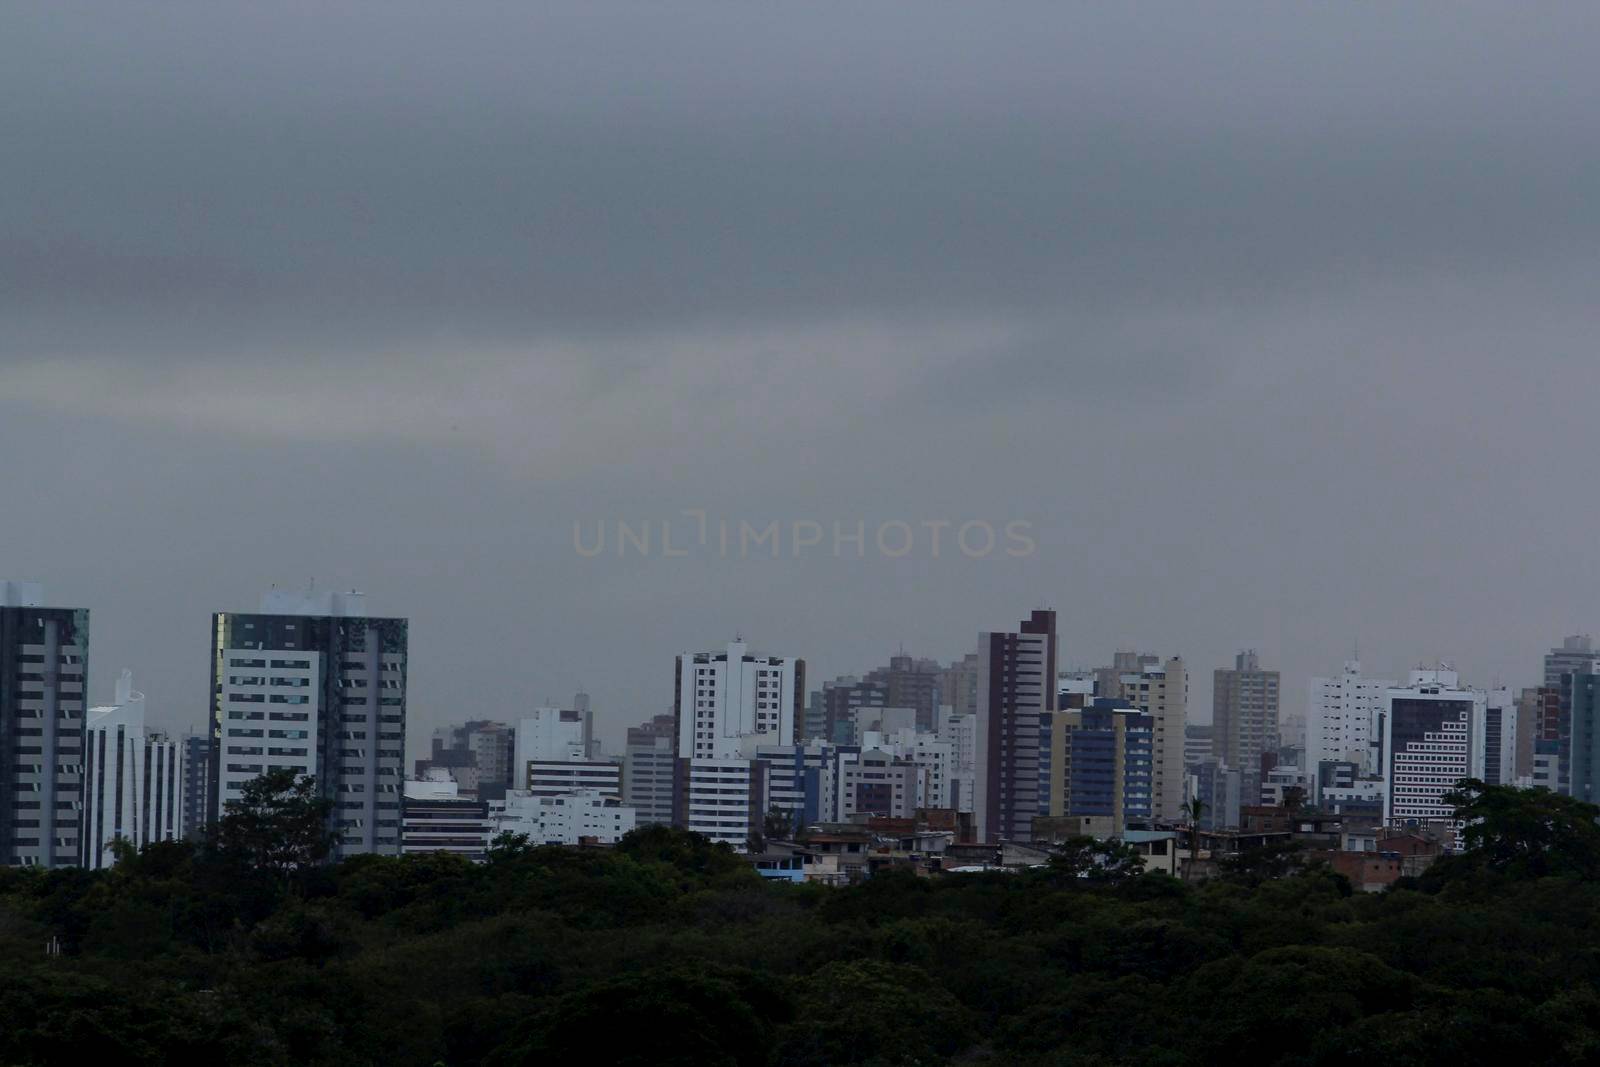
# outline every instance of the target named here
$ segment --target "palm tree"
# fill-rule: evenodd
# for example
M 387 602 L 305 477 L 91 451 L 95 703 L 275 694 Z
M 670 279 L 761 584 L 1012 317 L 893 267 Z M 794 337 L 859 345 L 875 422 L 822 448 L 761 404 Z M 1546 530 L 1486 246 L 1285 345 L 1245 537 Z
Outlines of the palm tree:
M 1190 855 L 1189 860 L 1184 869 L 1184 881 L 1190 880 L 1192 870 L 1198 859 L 1199 847 L 1199 821 L 1206 806 L 1204 801 L 1198 797 L 1194 797 L 1185 804 L 1185 809 L 1189 817 L 1189 833 Z

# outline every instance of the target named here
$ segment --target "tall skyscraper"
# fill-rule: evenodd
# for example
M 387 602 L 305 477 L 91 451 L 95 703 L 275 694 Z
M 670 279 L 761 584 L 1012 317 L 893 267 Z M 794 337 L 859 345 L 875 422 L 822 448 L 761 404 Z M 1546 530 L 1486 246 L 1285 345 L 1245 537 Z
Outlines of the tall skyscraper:
M 11 866 L 74 866 L 80 862 L 87 667 L 89 644 L 89 612 L 83 609 L 45 607 L 42 587 L 33 583 L 0 581 L 0 863 Z
M 1030 841 L 1032 820 L 1039 812 L 1041 715 L 1055 709 L 1057 648 L 1054 610 L 1036 610 L 1013 632 L 980 633 L 974 812 L 975 827 L 981 841 Z
M 89 708 L 86 719 L 85 799 L 83 804 L 82 865 L 93 870 L 113 865 L 112 843 L 120 839 L 136 849 L 158 841 L 177 840 L 182 834 L 181 744 L 146 728 L 144 695 L 133 690 L 131 672 L 125 670 L 119 678 L 114 705 Z
M 750 837 L 760 831 L 766 797 L 765 764 L 755 760 L 760 747 L 795 744 L 800 731 L 797 716 L 804 694 L 804 661 L 793 658 L 755 655 L 740 638 L 721 651 L 683 654 L 676 659 L 674 719 L 676 755 L 679 759 L 674 806 L 674 824 L 743 850 Z
M 1359 659 L 1345 662 L 1341 674 L 1335 678 L 1312 678 L 1309 684 L 1306 723 L 1306 769 L 1313 780 L 1320 762 L 1356 762 L 1362 775 L 1375 776 L 1381 774 L 1377 753 L 1381 741 L 1382 717 L 1388 710 L 1388 691 L 1397 684 L 1391 680 L 1364 677 Z
M 1279 735 L 1279 672 L 1261 669 L 1255 650 L 1246 650 L 1237 654 L 1234 669 L 1218 669 L 1214 671 L 1213 702 L 1213 748 L 1216 755 L 1229 766 L 1238 768 L 1247 775 L 1259 774 L 1261 754 L 1277 747 Z
M 1600 673 L 1581 672 L 1574 675 L 1569 674 L 1572 699 L 1570 767 L 1570 792 L 1575 798 L 1593 804 L 1600 804 Z
M 1463 778 L 1483 776 L 1483 746 L 1486 694 L 1461 688 L 1455 670 L 1412 670 L 1407 686 L 1389 689 L 1382 748 L 1386 783 L 1385 820 L 1390 825 L 1402 825 L 1409 820 L 1427 821 L 1452 820 L 1453 808 L 1443 798 Z
M 1596 651 L 1593 638 L 1589 635 L 1572 635 L 1564 638 L 1561 646 L 1551 649 L 1544 658 L 1543 665 L 1544 672 L 1543 685 L 1552 687 L 1559 686 L 1563 675 L 1584 674 L 1593 674 L 1596 663 L 1600 661 L 1600 652 Z
M 1153 716 L 1111 699 L 1095 699 L 1089 706 L 1043 713 L 1043 752 L 1041 756 L 1041 815 L 1103 819 L 1106 833 L 1119 833 L 1132 821 L 1150 820 L 1153 808 Z
M 284 768 L 316 777 L 321 793 L 335 802 L 330 824 L 336 835 L 336 855 L 399 853 L 406 721 L 407 619 L 366 616 L 362 593 L 269 593 L 263 597 L 259 614 L 219 613 L 213 616 L 211 733 L 214 789 L 208 819 L 215 819 L 227 801 L 238 798 L 245 783 L 268 770 Z
M 182 796 L 182 836 L 189 839 L 197 839 L 203 834 L 207 821 L 207 812 L 214 789 L 212 776 L 211 741 L 210 736 L 189 734 L 182 738 L 181 772 L 183 777 Z
M 1514 785 L 1516 777 L 1515 766 L 1519 746 L 1517 705 L 1508 687 L 1498 687 L 1487 692 L 1483 717 L 1484 725 L 1483 734 L 1481 779 L 1488 785 Z
M 678 657 L 674 716 L 678 732 L 676 745 L 679 758 L 750 758 L 759 745 L 790 744 L 797 740 L 796 713 L 804 698 L 804 662 L 795 658 L 762 656 L 751 653 L 742 639 L 729 644 L 724 652 L 684 653 Z
M 1549 651 L 1544 658 L 1544 685 L 1557 691 L 1560 712 L 1557 725 L 1558 740 L 1556 744 L 1557 788 L 1563 792 L 1572 792 L 1570 762 L 1573 745 L 1572 724 L 1575 679 L 1582 675 L 1600 673 L 1600 654 L 1595 651 L 1593 639 L 1588 635 L 1572 635 L 1564 638 L 1562 645 Z
M 1163 662 L 1158 656 L 1133 652 L 1117 652 L 1112 667 L 1096 669 L 1096 691 L 1100 696 L 1120 700 L 1151 715 L 1153 720 L 1153 818 L 1162 821 L 1176 821 L 1183 817 L 1188 681 L 1186 667 L 1181 656 L 1175 656 Z
M 674 719 L 671 714 L 657 716 L 640 726 L 628 728 L 623 763 L 623 783 L 624 803 L 636 811 L 637 825 L 670 824 L 672 819 L 674 788 L 677 761 L 674 746 Z
M 1556 791 L 1559 785 L 1559 769 L 1561 746 L 1561 696 L 1559 687 L 1540 686 L 1522 689 L 1517 701 L 1517 730 L 1516 777 L 1529 785 Z

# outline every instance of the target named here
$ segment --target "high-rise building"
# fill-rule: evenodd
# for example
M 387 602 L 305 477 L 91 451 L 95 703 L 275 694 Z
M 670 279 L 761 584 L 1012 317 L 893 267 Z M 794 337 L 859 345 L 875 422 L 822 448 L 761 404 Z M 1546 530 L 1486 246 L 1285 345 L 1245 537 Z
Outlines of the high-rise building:
M 976 713 L 978 696 L 979 654 L 974 652 L 966 654 L 961 660 L 955 661 L 940 671 L 938 682 L 941 703 L 950 706 L 957 714 L 968 715 Z
M 976 721 L 976 769 L 974 820 L 977 834 L 984 842 L 1029 841 L 1033 817 L 1039 814 L 1039 763 L 1042 713 L 1055 710 L 1057 652 L 1054 610 L 1035 610 L 1014 632 L 981 633 Z
M 1589 803 L 1600 803 L 1600 730 L 1600 674 L 1589 672 L 1568 674 L 1567 692 L 1571 701 L 1568 730 L 1566 791 L 1576 798 Z
M 1556 754 L 1558 790 L 1571 793 L 1572 714 L 1574 699 L 1573 687 L 1578 676 L 1600 672 L 1600 654 L 1595 651 L 1593 638 L 1588 635 L 1572 635 L 1564 638 L 1562 645 L 1549 651 L 1544 658 L 1544 685 L 1558 693 L 1559 716 L 1557 726 L 1558 740 L 1555 746 Z
M 209 736 L 189 734 L 182 738 L 181 772 L 183 777 L 182 788 L 182 837 L 196 841 L 202 836 L 207 824 L 207 811 L 214 788 L 212 777 L 211 740 Z
M 259 614 L 221 613 L 213 615 L 211 710 L 213 789 L 207 821 L 215 819 L 226 801 L 238 798 L 245 783 L 269 770 L 286 769 L 316 778 L 321 794 L 335 802 L 330 824 L 335 834 L 335 856 L 399 853 L 406 719 L 407 619 L 368 617 L 362 593 L 273 593 L 264 595 Z
M 741 849 L 761 827 L 766 796 L 764 765 L 755 761 L 762 747 L 791 745 L 800 739 L 797 715 L 804 691 L 804 661 L 796 658 L 755 655 L 740 638 L 721 651 L 681 654 L 676 660 L 674 717 L 676 754 L 679 760 L 675 784 L 674 824 Z
M 43 588 L 33 583 L 0 581 L 0 864 L 11 866 L 70 867 L 80 862 L 89 616 L 88 610 L 44 606 Z
M 486 853 L 494 831 L 488 812 L 488 800 L 461 795 L 460 787 L 445 767 L 430 768 L 423 778 L 405 781 L 403 788 L 402 854 L 444 852 L 480 860 Z
M 526 789 L 526 769 L 531 762 L 591 761 L 594 750 L 592 716 L 587 710 L 538 707 L 521 720 L 516 729 L 514 766 L 515 788 Z
M 677 762 L 674 747 L 674 716 L 665 713 L 627 731 L 623 765 L 623 791 L 625 804 L 635 810 L 637 825 L 670 824 L 672 819 L 675 774 Z
M 1516 778 L 1528 786 L 1546 788 L 1556 792 L 1559 781 L 1559 764 L 1561 744 L 1561 701 L 1559 687 L 1541 686 L 1523 689 L 1517 699 L 1517 731 Z
M 1570 794 L 1577 799 L 1600 805 L 1600 673 L 1569 674 L 1571 702 Z
M 808 739 L 822 740 L 837 744 L 856 744 L 854 732 L 860 709 L 890 707 L 888 684 L 881 681 L 863 680 L 854 676 L 841 676 L 832 681 L 823 683 L 823 688 L 813 694 L 813 702 L 820 710 L 820 727 L 815 730 L 807 729 Z
M 1207 830 L 1227 830 L 1240 828 L 1241 810 L 1244 801 L 1242 775 L 1239 770 L 1225 766 L 1214 758 L 1197 763 L 1189 777 L 1191 799 L 1199 799 L 1202 804 L 1199 826 Z
M 940 686 L 943 669 L 937 661 L 926 659 L 917 659 L 903 653 L 891 657 L 889 667 L 873 669 L 866 677 L 866 682 L 882 684 L 886 692 L 888 707 L 916 709 L 916 729 L 927 732 L 935 731 L 939 704 L 943 701 Z
M 960 812 L 973 812 L 976 780 L 977 717 L 975 713 L 960 713 L 947 706 L 942 709 L 938 737 L 952 746 L 952 759 L 948 805 Z
M 545 761 L 534 759 L 526 765 L 525 787 L 507 793 L 521 792 L 536 796 L 552 796 L 580 790 L 595 792 L 622 801 L 622 766 L 618 762 L 595 760 L 553 760 Z
M 794 745 L 764 747 L 758 750 L 758 759 L 763 763 L 766 798 L 762 806 L 763 812 L 783 811 L 797 829 L 821 822 L 837 821 L 837 802 L 836 771 L 842 753 L 856 754 L 860 750 L 852 746 L 836 746 L 826 742 L 812 741 Z
M 835 778 L 837 793 L 835 818 L 842 822 L 866 815 L 894 818 L 911 818 L 917 809 L 919 771 L 917 765 L 881 749 L 868 747 L 860 750 L 853 759 L 839 759 Z
M 1384 818 L 1389 825 L 1403 825 L 1408 821 L 1450 821 L 1455 809 L 1443 798 L 1464 778 L 1483 776 L 1483 743 L 1486 696 L 1483 692 L 1461 688 L 1454 669 L 1412 670 L 1407 686 L 1389 689 L 1382 744 L 1386 790 Z
M 1202 763 L 1215 758 L 1213 739 L 1213 727 L 1208 724 L 1191 724 L 1185 727 L 1184 762 L 1187 773 L 1192 773 L 1192 769 Z
M 1516 703 L 1509 689 L 1504 686 L 1487 691 L 1483 716 L 1482 766 L 1479 777 L 1488 785 L 1514 785 L 1516 779 L 1515 766 L 1519 742 L 1518 735 L 1518 716 Z
M 1163 661 L 1157 656 L 1132 652 L 1117 652 L 1111 668 L 1096 669 L 1097 691 L 1102 697 L 1119 700 L 1151 715 L 1153 720 L 1153 818 L 1162 821 L 1176 821 L 1183 818 L 1188 682 L 1186 667 L 1180 655 Z
M 415 770 L 417 780 L 435 780 L 432 771 L 445 771 L 457 785 L 460 796 L 467 799 L 494 800 L 503 798 L 505 791 L 516 785 L 515 758 L 516 729 L 505 723 L 473 719 L 461 725 L 439 728 L 432 736 L 430 757 L 416 761 Z
M 1153 808 L 1153 716 L 1109 699 L 1096 699 L 1089 707 L 1044 712 L 1041 763 L 1041 815 L 1103 819 L 1112 832 L 1122 831 L 1132 821 L 1149 821 Z
M 133 690 L 131 671 L 123 671 L 118 681 L 114 705 L 89 708 L 86 720 L 85 796 L 83 805 L 82 866 L 95 870 L 115 864 L 111 844 L 122 839 L 136 850 L 157 841 L 177 840 L 181 835 L 181 744 L 146 729 L 144 695 Z
M 752 837 L 762 831 L 767 796 L 766 777 L 767 764 L 764 760 L 740 757 L 723 759 L 713 758 L 679 759 L 673 817 L 674 825 L 743 851 Z
M 1321 762 L 1348 762 L 1357 764 L 1361 776 L 1380 775 L 1378 760 L 1382 716 L 1388 711 L 1388 691 L 1397 684 L 1392 680 L 1369 678 L 1363 675 L 1360 661 L 1353 659 L 1344 663 L 1341 674 L 1335 678 L 1312 678 L 1309 684 L 1306 720 L 1306 767 L 1312 776 Z
M 1248 771 L 1259 768 L 1262 754 L 1279 746 L 1279 671 L 1260 669 L 1257 653 L 1252 649 L 1237 654 L 1234 669 L 1218 669 L 1214 671 L 1213 702 L 1213 751 L 1226 765 Z
M 1560 686 L 1562 675 L 1591 674 L 1600 658 L 1600 652 L 1596 651 L 1593 638 L 1589 635 L 1572 635 L 1564 638 L 1561 646 L 1551 649 L 1543 659 L 1543 685 L 1553 687 Z
M 686 653 L 678 657 L 674 715 L 677 728 L 677 753 L 680 758 L 701 759 L 749 758 L 760 745 L 787 744 L 797 740 L 796 717 L 804 689 L 804 661 L 792 658 L 752 655 L 741 639 L 729 644 L 724 652 Z

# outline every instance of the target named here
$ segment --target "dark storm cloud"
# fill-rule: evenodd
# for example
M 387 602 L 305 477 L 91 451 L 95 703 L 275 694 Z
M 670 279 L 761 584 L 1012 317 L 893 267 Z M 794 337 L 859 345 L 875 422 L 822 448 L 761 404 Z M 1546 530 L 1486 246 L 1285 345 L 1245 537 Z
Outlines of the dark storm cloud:
M 1592 9 L 1042 6 L 743 9 L 723 6 L 339 5 L 0 8 L 0 444 L 41 458 L 0 485 L 39 503 L 9 520 L 0 570 L 43 579 L 117 620 L 153 598 L 170 633 L 212 608 L 247 606 L 256 584 L 342 574 L 433 634 L 417 678 L 421 720 L 495 714 L 586 681 L 620 721 L 657 711 L 671 652 L 744 628 L 827 671 L 858 670 L 895 642 L 951 656 L 1043 596 L 1062 607 L 1074 662 L 1100 659 L 1119 641 L 1185 651 L 1200 672 L 1249 641 L 1299 676 L 1336 665 L 1353 633 L 1404 662 L 1437 650 L 1509 677 L 1565 628 L 1581 627 L 1598 584 L 1583 567 L 1585 513 L 1556 525 L 1525 520 L 1567 493 L 1595 378 L 1592 286 L 1600 255 L 1600 93 Z M 962 563 L 578 564 L 565 541 L 572 520 L 672 515 L 683 506 L 776 518 L 1029 518 L 1047 551 L 1008 569 Z M 150 693 L 192 691 L 203 671 L 192 651 L 97 625 L 106 654 L 156 674 Z M 506 676 L 480 644 L 474 614 L 534 655 Z M 467 710 L 440 705 L 455 670 L 473 679 Z M 620 669 L 592 649 L 633 649 Z

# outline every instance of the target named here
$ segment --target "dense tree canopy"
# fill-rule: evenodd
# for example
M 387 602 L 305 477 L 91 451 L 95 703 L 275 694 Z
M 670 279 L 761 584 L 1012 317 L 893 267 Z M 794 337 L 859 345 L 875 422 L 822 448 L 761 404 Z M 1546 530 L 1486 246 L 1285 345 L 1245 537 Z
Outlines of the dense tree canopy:
M 0 870 L 0 1064 L 214 1062 L 247 1065 L 497 1065 L 588 1063 L 795 1067 L 841 1064 L 1195 1065 L 1600 1064 L 1600 885 L 1593 809 L 1563 799 L 1467 784 L 1460 798 L 1476 850 L 1386 894 L 1361 894 L 1324 868 L 1264 855 L 1201 884 L 1128 873 L 1121 850 L 1074 841 L 1057 862 L 1031 871 L 924 878 L 892 870 L 850 889 L 763 883 L 739 857 L 696 836 L 656 827 L 636 832 L 613 850 L 556 849 L 505 838 L 481 865 L 444 855 L 354 858 L 334 865 L 259 867 L 250 857 L 285 855 L 273 843 L 219 832 L 206 845 L 152 845 L 106 872 Z

